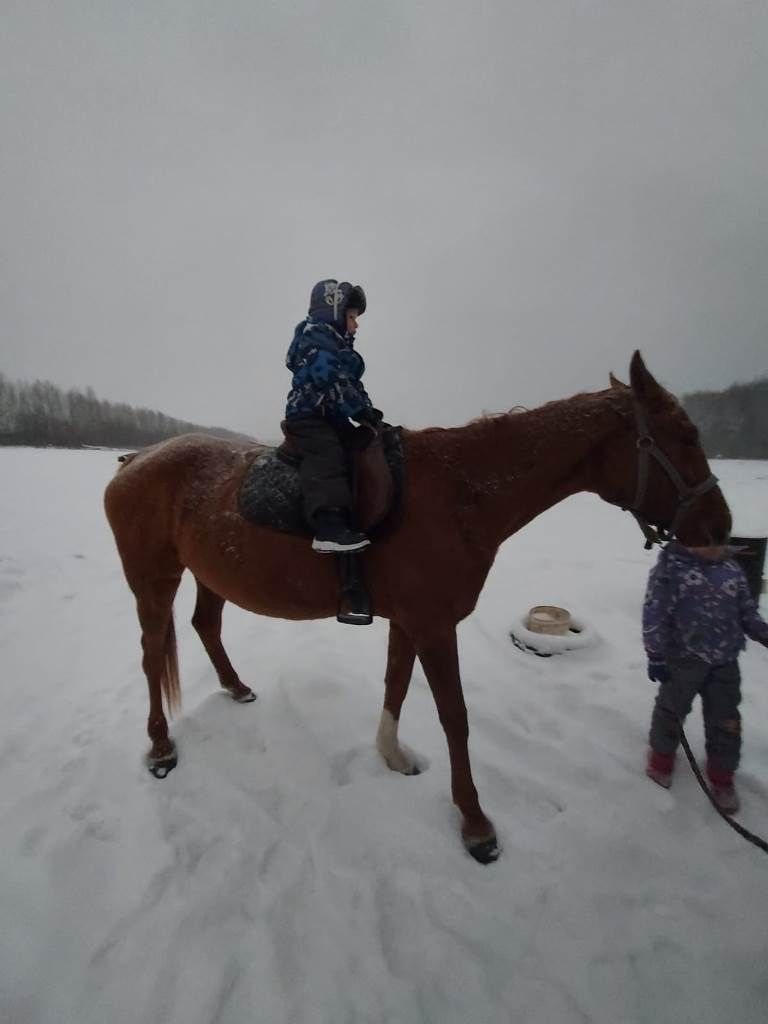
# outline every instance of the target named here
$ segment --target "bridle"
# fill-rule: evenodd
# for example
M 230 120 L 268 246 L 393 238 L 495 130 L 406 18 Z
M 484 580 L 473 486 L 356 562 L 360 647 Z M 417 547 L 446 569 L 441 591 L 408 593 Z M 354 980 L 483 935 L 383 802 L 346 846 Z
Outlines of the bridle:
M 695 501 L 717 485 L 717 477 L 711 474 L 703 481 L 694 487 L 687 485 L 676 468 L 665 454 L 659 448 L 649 430 L 645 412 L 635 397 L 633 402 L 637 434 L 636 447 L 638 451 L 638 478 L 634 504 L 623 507 L 632 513 L 646 539 L 645 547 L 647 551 L 655 544 L 662 544 L 671 540 Z M 657 461 L 678 492 L 678 503 L 671 525 L 667 528 L 658 525 L 654 527 L 642 516 L 640 511 L 646 495 L 651 456 Z

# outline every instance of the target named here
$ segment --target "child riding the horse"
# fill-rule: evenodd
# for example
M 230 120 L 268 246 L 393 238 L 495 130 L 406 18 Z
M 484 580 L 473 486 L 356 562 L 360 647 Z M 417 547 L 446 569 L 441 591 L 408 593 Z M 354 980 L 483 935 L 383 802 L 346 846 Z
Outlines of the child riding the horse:
M 353 527 L 351 519 L 353 501 L 348 475 L 344 437 L 353 429 L 350 419 L 376 432 L 383 414 L 374 408 L 361 381 L 365 368 L 364 360 L 353 347 L 358 318 L 366 311 L 366 297 L 360 285 L 328 279 L 319 282 L 312 288 L 308 317 L 297 325 L 285 362 L 293 374 L 292 386 L 287 399 L 284 432 L 302 457 L 299 469 L 305 517 L 316 533 L 311 547 L 321 553 L 355 552 L 364 549 L 370 542 L 366 535 Z
M 741 740 L 739 652 L 745 647 L 745 635 L 768 647 L 768 624 L 761 617 L 752 598 L 744 573 L 727 546 L 687 547 L 675 542 L 663 550 L 650 574 L 643 612 L 643 640 L 648 659 L 648 677 L 659 684 L 650 729 L 647 776 L 665 788 L 670 788 L 682 721 L 689 714 L 695 695 L 701 694 L 706 738 L 707 772 L 713 797 L 724 814 L 736 814 L 740 803 L 732 781 L 740 758 Z

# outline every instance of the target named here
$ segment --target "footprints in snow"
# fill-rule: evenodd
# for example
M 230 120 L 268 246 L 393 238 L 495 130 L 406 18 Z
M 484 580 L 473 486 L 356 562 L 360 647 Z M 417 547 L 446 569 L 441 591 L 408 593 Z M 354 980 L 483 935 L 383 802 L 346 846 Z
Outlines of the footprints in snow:
M 70 819 L 77 824 L 82 825 L 84 837 L 109 842 L 119 838 L 120 833 L 119 820 L 104 814 L 98 803 L 91 801 L 84 801 L 77 804 L 69 813 Z

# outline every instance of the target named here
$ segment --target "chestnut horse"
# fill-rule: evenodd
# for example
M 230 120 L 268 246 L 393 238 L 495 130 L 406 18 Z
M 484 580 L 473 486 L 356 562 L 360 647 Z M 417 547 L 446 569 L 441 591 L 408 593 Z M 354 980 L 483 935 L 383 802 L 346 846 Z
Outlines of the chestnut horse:
M 649 373 L 637 352 L 630 366 L 631 387 L 612 379 L 609 389 L 549 403 L 535 410 L 484 417 L 459 428 L 403 431 L 407 471 L 407 503 L 398 530 L 374 544 L 364 556 L 375 612 L 390 621 L 384 703 L 376 743 L 390 769 L 409 775 L 417 771 L 398 743 L 398 722 L 417 654 L 423 667 L 448 741 L 453 800 L 463 816 L 462 835 L 467 850 L 483 864 L 495 860 L 499 852 L 493 825 L 481 808 L 469 765 L 467 716 L 459 670 L 456 625 L 473 611 L 500 544 L 541 512 L 574 493 L 588 491 L 661 527 L 672 525 L 683 543 L 698 545 L 725 538 L 731 529 L 728 507 L 710 472 L 695 429 L 680 405 Z M 308 539 L 249 524 L 237 513 L 237 495 L 243 476 L 260 448 L 191 434 L 158 444 L 129 457 L 106 488 L 105 505 L 126 576 L 136 598 L 149 696 L 150 771 L 162 778 L 176 763 L 176 746 L 169 736 L 162 697 L 172 709 L 179 699 L 179 688 L 172 606 L 185 567 L 197 578 L 198 594 L 193 621 L 223 686 L 238 703 L 255 699 L 233 668 L 221 643 L 221 613 L 226 600 L 259 614 L 295 620 L 333 617 L 337 606 L 337 561 L 313 553 Z

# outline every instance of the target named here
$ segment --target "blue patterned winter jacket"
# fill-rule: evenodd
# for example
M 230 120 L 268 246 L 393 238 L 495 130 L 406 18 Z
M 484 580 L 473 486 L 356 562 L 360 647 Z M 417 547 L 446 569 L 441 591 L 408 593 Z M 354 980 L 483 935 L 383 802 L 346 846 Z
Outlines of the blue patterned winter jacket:
M 650 573 L 643 611 L 643 641 L 649 660 L 664 660 L 669 657 L 694 655 L 711 664 L 719 665 L 735 660 L 745 645 L 745 635 L 768 646 L 768 624 L 762 618 L 750 593 L 744 572 L 732 556 L 717 561 L 703 558 L 677 543 L 671 543 L 660 555 L 656 565 Z
M 337 423 L 352 417 L 372 404 L 361 381 L 365 368 L 363 358 L 354 350 L 352 337 L 343 337 L 329 325 L 307 319 L 297 325 L 286 359 L 286 364 L 293 374 L 292 387 L 288 395 L 285 415 L 287 419 L 298 416 L 317 415 Z

